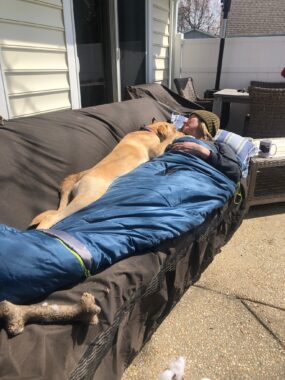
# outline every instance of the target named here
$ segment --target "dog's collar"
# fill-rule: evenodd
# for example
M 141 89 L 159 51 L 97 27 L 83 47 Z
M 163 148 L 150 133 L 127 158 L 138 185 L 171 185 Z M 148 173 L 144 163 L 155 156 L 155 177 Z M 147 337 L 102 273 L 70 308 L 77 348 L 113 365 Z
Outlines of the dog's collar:
M 147 126 L 144 126 L 140 128 L 140 130 L 149 132 L 157 134 L 152 130 L 152 129 Z

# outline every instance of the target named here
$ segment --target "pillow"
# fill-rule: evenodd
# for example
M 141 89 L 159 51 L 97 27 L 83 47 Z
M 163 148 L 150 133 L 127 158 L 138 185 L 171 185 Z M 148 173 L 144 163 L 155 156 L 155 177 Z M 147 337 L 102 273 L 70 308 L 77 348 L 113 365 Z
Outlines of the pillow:
M 239 158 L 241 162 L 242 166 L 242 176 L 245 177 L 248 175 L 248 168 L 250 157 L 254 156 L 258 154 L 258 149 L 253 142 L 253 139 L 243 137 L 235 133 L 224 130 L 219 130 L 213 139 L 214 141 L 227 143 L 234 151 Z

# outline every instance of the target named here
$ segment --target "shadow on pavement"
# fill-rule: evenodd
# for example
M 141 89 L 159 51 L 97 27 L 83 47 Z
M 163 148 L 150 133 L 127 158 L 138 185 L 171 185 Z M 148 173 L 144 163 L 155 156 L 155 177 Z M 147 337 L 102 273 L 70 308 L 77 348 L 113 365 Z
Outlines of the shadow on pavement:
M 250 208 L 248 213 L 245 217 L 245 219 L 248 219 L 261 217 L 285 213 L 285 202 L 281 202 L 283 203 L 276 203 L 263 205 L 253 206 Z

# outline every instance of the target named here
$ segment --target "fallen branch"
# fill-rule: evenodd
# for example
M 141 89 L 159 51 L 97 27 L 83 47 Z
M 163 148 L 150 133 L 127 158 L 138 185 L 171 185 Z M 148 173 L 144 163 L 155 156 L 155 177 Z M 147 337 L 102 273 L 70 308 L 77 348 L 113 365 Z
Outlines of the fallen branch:
M 97 316 L 101 311 L 100 307 L 96 305 L 94 296 L 89 293 L 84 292 L 79 302 L 73 305 L 64 305 L 50 304 L 46 303 L 33 305 L 16 305 L 7 301 L 0 302 L 0 316 L 5 322 L 7 333 L 11 336 L 19 335 L 24 329 L 25 324 L 28 322 L 57 322 L 82 321 L 82 322 L 94 325 L 98 323 L 98 318 Z

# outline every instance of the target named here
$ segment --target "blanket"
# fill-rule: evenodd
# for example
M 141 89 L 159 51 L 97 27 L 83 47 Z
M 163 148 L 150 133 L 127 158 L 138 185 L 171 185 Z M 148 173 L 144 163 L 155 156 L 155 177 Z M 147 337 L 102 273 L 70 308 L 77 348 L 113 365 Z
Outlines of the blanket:
M 90 274 L 95 274 L 115 262 L 136 254 L 142 254 L 166 241 L 194 228 L 202 224 L 208 215 L 225 204 L 235 191 L 236 183 L 201 159 L 190 154 L 170 150 L 162 156 L 156 158 L 140 166 L 130 173 L 116 179 L 105 195 L 100 199 L 60 222 L 48 231 L 33 230 L 23 231 L 0 224 L 0 300 L 6 299 L 16 303 L 25 303 L 37 300 L 60 288 L 73 286 Z

